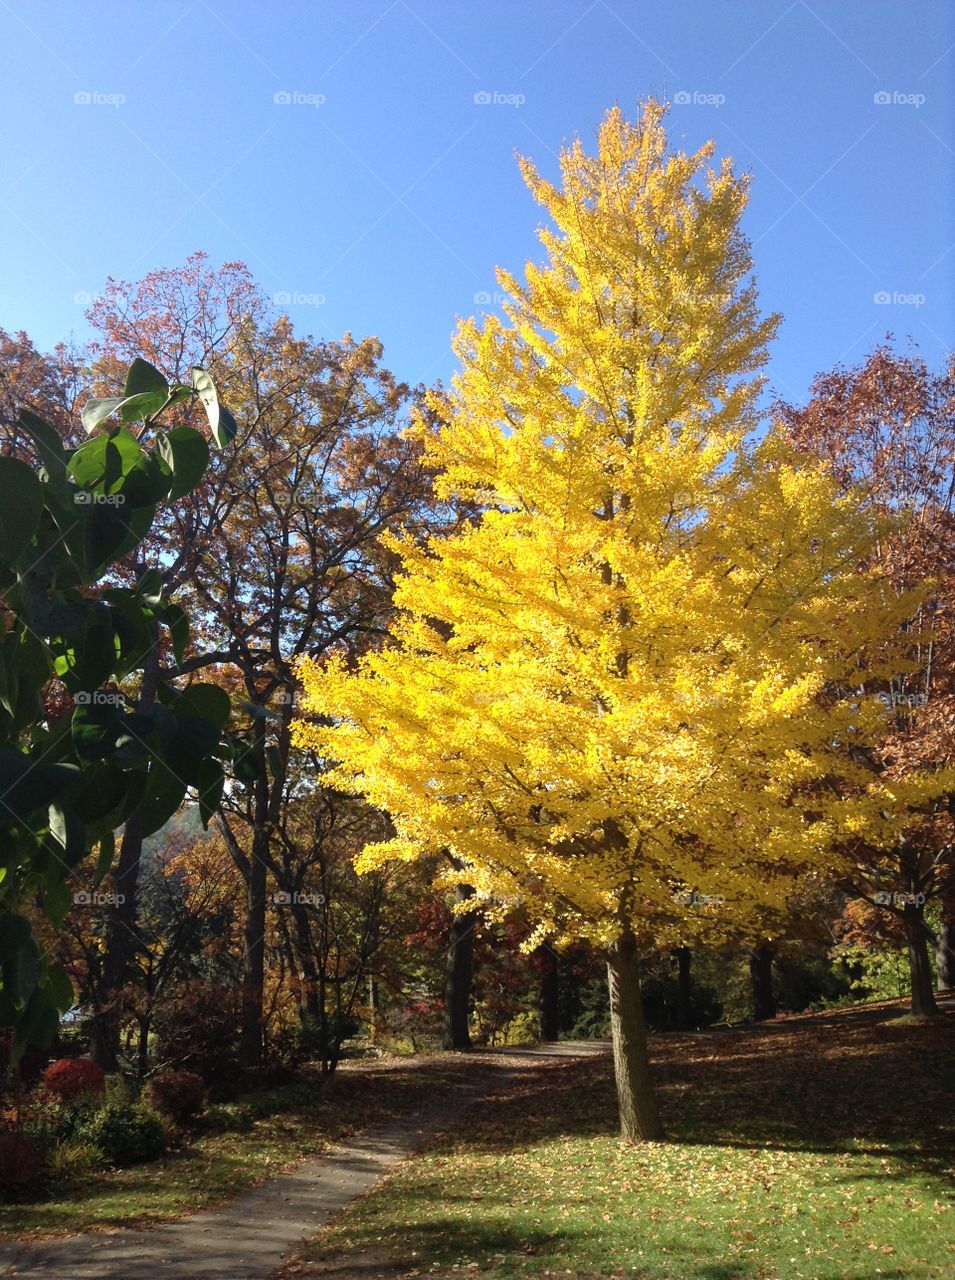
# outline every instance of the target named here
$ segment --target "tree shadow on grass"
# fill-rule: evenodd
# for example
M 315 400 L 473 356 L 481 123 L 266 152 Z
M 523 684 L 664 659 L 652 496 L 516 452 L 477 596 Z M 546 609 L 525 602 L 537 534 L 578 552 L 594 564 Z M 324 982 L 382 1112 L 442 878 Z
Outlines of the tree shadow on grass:
M 951 1064 L 955 1057 L 955 1006 L 928 1024 L 896 1027 L 864 1010 L 856 1019 L 851 1011 L 829 1018 L 823 1026 L 812 1020 L 784 1022 L 739 1033 L 655 1038 L 652 1045 L 654 1070 L 669 1138 L 678 1143 L 808 1152 L 889 1155 L 908 1168 L 939 1177 L 955 1155 L 955 1109 L 952 1104 Z M 460 1148 L 506 1149 L 551 1137 L 611 1135 L 616 1132 L 616 1106 L 612 1062 L 607 1056 L 554 1067 L 541 1077 L 511 1087 L 495 1104 L 494 1123 L 459 1138 Z

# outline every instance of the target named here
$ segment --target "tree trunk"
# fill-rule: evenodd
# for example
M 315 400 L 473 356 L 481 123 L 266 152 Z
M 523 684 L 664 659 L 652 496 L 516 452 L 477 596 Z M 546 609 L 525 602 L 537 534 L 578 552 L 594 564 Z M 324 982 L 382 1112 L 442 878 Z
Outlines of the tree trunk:
M 678 970 L 677 1005 L 676 1018 L 677 1029 L 682 1031 L 689 1030 L 691 1025 L 691 950 L 687 947 L 681 947 L 677 950 Z
M 939 991 L 947 991 L 955 989 L 955 893 L 950 891 L 943 895 L 941 902 L 941 912 L 936 953 L 937 982 Z
M 631 929 L 624 927 L 620 937 L 608 951 L 608 979 L 615 1074 L 618 1099 L 621 1136 L 628 1141 L 648 1140 L 659 1141 L 665 1137 L 652 1084 L 640 986 L 640 966 L 635 937 Z
M 911 981 L 911 1014 L 916 1017 L 929 1017 L 939 1012 L 935 999 L 928 945 L 928 939 L 923 922 L 924 906 L 909 902 L 903 909 L 903 925 L 906 937 Z
M 559 983 L 558 960 L 554 950 L 545 944 L 537 949 L 536 955 L 541 965 L 538 988 L 538 1011 L 539 1037 L 542 1042 L 553 1042 L 559 1039 Z
M 749 951 L 749 964 L 752 987 L 754 1015 L 754 1021 L 770 1020 L 776 1017 L 777 1009 L 773 988 L 772 965 L 775 953 L 773 947 L 764 945 Z
M 301 983 L 301 990 L 299 1004 L 299 1012 L 302 1023 L 317 1022 L 320 1017 L 319 983 L 314 944 L 308 917 L 308 908 L 304 903 L 292 901 L 290 908 L 295 927 L 295 948 Z
M 122 991 L 127 982 L 131 963 L 137 944 L 138 886 L 143 844 L 142 825 L 135 811 L 125 823 L 118 861 L 113 879 L 116 901 L 107 908 L 106 943 L 102 965 L 102 993 L 95 1010 L 91 1031 L 90 1055 L 106 1073 L 116 1072 L 120 1043 Z M 145 661 L 136 712 L 147 713 L 154 707 L 159 682 L 160 664 L 157 628 L 152 624 L 153 645 Z
M 462 1051 L 471 1049 L 468 1019 L 472 973 L 473 949 L 473 931 L 476 918 L 474 913 L 455 914 L 450 929 L 446 968 L 443 1049 Z M 456 902 L 461 903 L 473 896 L 473 889 L 465 884 L 456 887 Z

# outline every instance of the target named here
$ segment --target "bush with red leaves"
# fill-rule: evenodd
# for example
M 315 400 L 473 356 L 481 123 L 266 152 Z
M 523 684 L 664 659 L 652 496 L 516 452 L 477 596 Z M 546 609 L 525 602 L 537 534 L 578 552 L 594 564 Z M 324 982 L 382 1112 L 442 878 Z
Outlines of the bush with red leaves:
M 79 1058 L 67 1058 L 53 1062 L 42 1074 L 42 1083 L 47 1092 L 51 1094 L 63 1105 L 69 1105 L 79 1099 L 103 1094 L 105 1090 L 105 1079 L 103 1070 L 89 1059 Z

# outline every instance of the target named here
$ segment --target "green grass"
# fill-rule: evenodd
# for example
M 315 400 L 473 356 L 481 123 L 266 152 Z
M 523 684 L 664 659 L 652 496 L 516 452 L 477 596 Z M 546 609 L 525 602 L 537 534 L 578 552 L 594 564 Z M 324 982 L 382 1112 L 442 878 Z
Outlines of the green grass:
M 347 1280 L 369 1277 L 480 1275 L 505 1280 L 520 1277 L 611 1276 L 658 1280 L 908 1280 L 955 1275 L 955 1218 L 945 1166 L 951 1160 L 953 1115 L 946 1085 L 955 1034 L 955 1011 L 930 1026 L 906 1027 L 847 1012 L 744 1032 L 661 1039 L 654 1049 L 672 1141 L 631 1148 L 617 1139 L 608 1060 L 546 1067 L 516 1095 L 511 1091 L 483 1106 L 452 1140 L 405 1166 L 374 1195 L 357 1202 L 284 1273 Z
M 49 1198 L 37 1202 L 0 1205 L 0 1237 L 27 1237 L 93 1229 L 110 1228 L 180 1216 L 221 1202 L 235 1193 L 277 1173 L 286 1166 L 364 1128 L 417 1105 L 450 1082 L 467 1066 L 458 1060 L 435 1060 L 400 1066 L 363 1065 L 339 1072 L 328 1086 L 317 1080 L 250 1094 L 243 1099 L 259 1117 L 249 1130 L 207 1133 L 152 1163 L 91 1174 L 52 1190 Z

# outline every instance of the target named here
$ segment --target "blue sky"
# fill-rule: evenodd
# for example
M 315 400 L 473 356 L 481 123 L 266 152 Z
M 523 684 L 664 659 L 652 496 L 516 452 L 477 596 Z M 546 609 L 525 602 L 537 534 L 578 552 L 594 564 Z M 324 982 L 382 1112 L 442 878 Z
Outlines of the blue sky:
M 551 175 L 560 143 L 578 133 L 589 142 L 605 108 L 616 102 L 631 112 L 651 92 L 673 102 L 669 129 L 676 145 L 693 148 L 709 137 L 756 176 L 747 218 L 764 305 L 786 317 L 769 366 L 773 386 L 787 398 L 802 397 L 814 371 L 859 359 L 887 330 L 912 339 L 934 366 L 955 346 L 955 6 L 947 0 L 525 0 L 139 0 L 135 2 L 0 0 L 0 39 L 7 55 L 0 93 L 4 122 L 0 175 L 0 326 L 27 330 L 42 347 L 87 332 L 82 310 L 108 274 L 131 279 L 204 248 L 215 261 L 243 259 L 301 330 L 320 336 L 377 333 L 393 370 L 408 381 L 446 379 L 455 367 L 448 341 L 457 317 L 493 306 L 495 263 L 517 270 L 540 253 L 534 233 L 540 214 L 517 174 L 514 152 L 529 154 Z

